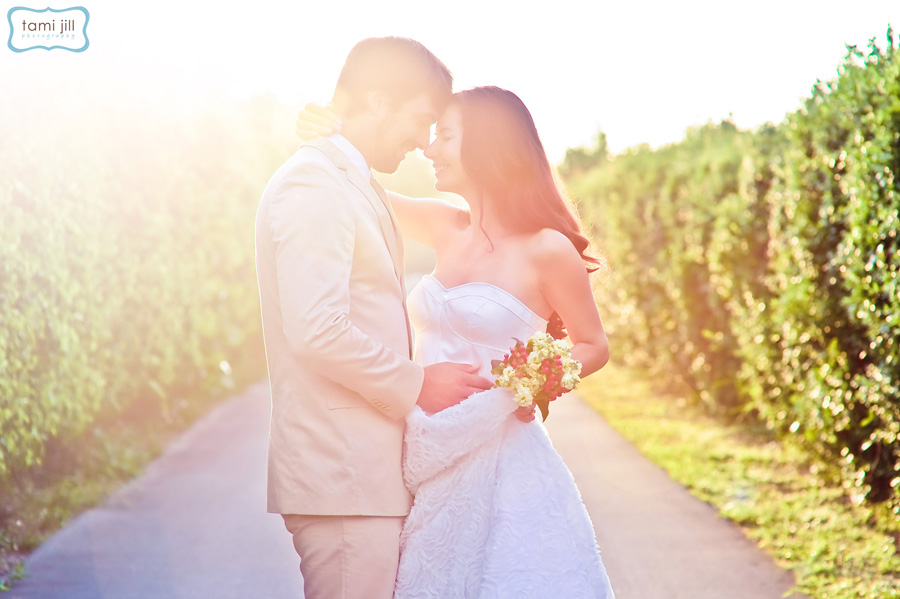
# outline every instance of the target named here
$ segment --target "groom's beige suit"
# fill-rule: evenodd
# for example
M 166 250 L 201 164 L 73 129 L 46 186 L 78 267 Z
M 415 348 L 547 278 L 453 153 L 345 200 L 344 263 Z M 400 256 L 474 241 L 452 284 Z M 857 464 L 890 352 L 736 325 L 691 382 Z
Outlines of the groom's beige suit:
M 328 569 L 328 550 L 309 546 L 303 538 L 338 537 L 324 542 L 361 543 L 368 552 L 396 552 L 400 526 L 412 503 L 402 479 L 401 458 L 404 418 L 416 402 L 424 380 L 424 368 L 411 361 L 411 338 L 405 304 L 402 245 L 392 209 L 380 186 L 374 188 L 363 159 L 345 139 L 338 138 L 342 149 L 326 138 L 303 145 L 271 178 L 262 196 L 256 222 L 257 269 L 272 401 L 268 459 L 268 511 L 285 515 L 286 526 L 293 533 L 310 595 L 309 568 Z M 362 521 L 359 530 L 388 530 L 389 541 L 353 537 L 348 527 Z M 337 591 L 321 588 L 315 594 L 338 597 Z

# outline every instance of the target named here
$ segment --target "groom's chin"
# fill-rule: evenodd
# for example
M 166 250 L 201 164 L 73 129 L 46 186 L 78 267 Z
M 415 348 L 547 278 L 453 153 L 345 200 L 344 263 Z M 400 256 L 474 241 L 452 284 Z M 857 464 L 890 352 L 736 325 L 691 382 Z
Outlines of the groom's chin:
M 397 171 L 405 156 L 398 160 L 386 160 L 375 162 L 373 162 L 372 167 L 375 171 L 388 175 L 393 174 Z

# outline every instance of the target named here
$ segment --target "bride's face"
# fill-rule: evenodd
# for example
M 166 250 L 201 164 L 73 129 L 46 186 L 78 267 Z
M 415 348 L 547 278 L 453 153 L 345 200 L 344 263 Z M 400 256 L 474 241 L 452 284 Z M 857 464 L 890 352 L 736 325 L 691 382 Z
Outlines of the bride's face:
M 461 194 L 470 185 L 470 179 L 462 165 L 461 156 L 462 128 L 462 119 L 461 112 L 458 106 L 451 104 L 437 121 L 435 139 L 425 151 L 425 156 L 433 161 L 437 181 L 435 185 L 436 190 Z

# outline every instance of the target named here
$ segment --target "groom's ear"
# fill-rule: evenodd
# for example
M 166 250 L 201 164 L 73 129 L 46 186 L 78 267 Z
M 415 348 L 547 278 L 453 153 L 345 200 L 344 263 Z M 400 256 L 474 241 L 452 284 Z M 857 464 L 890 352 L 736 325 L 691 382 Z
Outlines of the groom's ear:
M 387 115 L 390 110 L 391 102 L 387 95 L 383 92 L 373 90 L 366 93 L 366 105 L 370 113 L 380 118 L 382 118 Z

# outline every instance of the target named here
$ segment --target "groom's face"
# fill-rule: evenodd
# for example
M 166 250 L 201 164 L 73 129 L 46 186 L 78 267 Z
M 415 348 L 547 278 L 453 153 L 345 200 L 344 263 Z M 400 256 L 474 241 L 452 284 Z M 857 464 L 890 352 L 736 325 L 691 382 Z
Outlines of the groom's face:
M 377 156 L 372 160 L 372 167 L 379 172 L 394 173 L 407 153 L 418 148 L 423 149 L 429 145 L 431 126 L 437 119 L 437 109 L 430 95 L 424 93 L 413 99 L 391 106 L 382 119 L 379 129 L 379 144 Z

